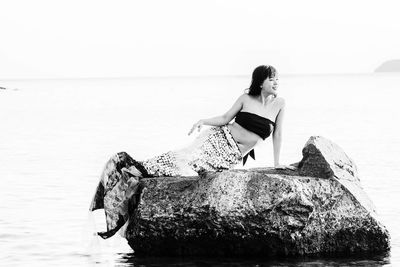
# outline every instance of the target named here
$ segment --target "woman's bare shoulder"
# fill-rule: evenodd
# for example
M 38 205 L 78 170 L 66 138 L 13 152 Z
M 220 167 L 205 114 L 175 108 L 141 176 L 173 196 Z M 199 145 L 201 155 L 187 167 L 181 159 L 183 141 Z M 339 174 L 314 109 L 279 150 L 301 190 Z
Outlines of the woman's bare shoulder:
M 244 93 L 240 95 L 240 98 L 247 99 L 251 97 L 246 93 Z
M 238 97 L 238 101 L 239 100 L 243 103 L 245 103 L 249 101 L 250 100 L 250 96 L 246 93 L 244 93 Z
M 275 102 L 279 108 L 279 109 L 285 106 L 286 102 L 285 104 L 285 100 L 284 98 L 279 96 L 280 97 L 276 97 L 274 101 L 275 101 Z

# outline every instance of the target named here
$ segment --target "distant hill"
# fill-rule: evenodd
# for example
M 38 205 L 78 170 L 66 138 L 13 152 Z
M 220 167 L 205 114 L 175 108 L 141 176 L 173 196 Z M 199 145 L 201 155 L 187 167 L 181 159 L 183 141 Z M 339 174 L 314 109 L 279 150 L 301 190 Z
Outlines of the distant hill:
M 377 68 L 376 67 L 375 72 L 400 72 L 400 60 L 396 59 L 398 60 L 390 60 L 383 63 Z

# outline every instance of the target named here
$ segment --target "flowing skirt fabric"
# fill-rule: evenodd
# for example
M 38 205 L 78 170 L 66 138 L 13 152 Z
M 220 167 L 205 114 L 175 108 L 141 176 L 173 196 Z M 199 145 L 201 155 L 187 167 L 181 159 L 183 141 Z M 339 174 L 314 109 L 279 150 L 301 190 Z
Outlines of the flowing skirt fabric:
M 142 190 L 139 179 L 145 177 L 186 176 L 194 176 L 200 174 L 205 171 L 218 171 L 231 169 L 242 160 L 241 153 L 237 144 L 231 134 L 227 125 L 223 126 L 213 127 L 203 131 L 190 145 L 180 150 L 170 151 L 144 161 L 137 161 L 124 152 L 117 153 L 107 162 L 100 179 L 97 189 L 90 206 L 91 211 L 104 208 L 106 217 L 107 231 L 98 233 L 102 238 L 107 238 L 115 234 L 128 220 L 130 215 L 132 215 L 140 200 L 140 194 Z

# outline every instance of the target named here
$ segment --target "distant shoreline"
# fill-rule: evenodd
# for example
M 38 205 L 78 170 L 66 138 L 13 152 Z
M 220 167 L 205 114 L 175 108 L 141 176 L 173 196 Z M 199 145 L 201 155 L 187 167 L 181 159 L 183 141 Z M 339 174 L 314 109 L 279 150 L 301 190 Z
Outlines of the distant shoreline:
M 396 60 L 398 59 L 394 60 L 389 60 L 384 62 L 377 68 L 376 68 L 374 72 L 376 73 L 389 72 L 400 72 L 400 60 Z

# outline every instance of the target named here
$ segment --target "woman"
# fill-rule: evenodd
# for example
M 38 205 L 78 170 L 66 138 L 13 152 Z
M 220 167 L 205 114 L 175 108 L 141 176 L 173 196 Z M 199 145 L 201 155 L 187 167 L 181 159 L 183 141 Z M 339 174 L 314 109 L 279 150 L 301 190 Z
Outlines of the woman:
M 272 66 L 263 65 L 258 67 L 253 71 L 252 80 L 248 93 L 241 95 L 230 109 L 224 115 L 208 119 L 198 121 L 192 128 L 189 133 L 190 134 L 196 129 L 200 130 L 202 125 L 219 126 L 227 125 L 232 135 L 239 147 L 241 154 L 244 155 L 251 151 L 250 155 L 254 157 L 254 150 L 251 149 L 261 140 L 269 136 L 271 132 L 273 133 L 274 165 L 277 168 L 286 168 L 279 164 L 279 158 L 282 139 L 282 126 L 285 104 L 284 98 L 277 97 L 278 79 L 276 71 Z M 235 122 L 228 124 L 235 116 L 236 118 Z
M 274 156 L 274 167 L 279 168 L 294 168 L 280 165 L 279 158 L 282 139 L 282 126 L 285 104 L 284 99 L 277 96 L 278 81 L 277 72 L 273 66 L 263 65 L 256 68 L 253 72 L 251 85 L 247 93 L 241 95 L 233 105 L 224 115 L 197 121 L 189 132 L 189 136 L 196 128 L 199 132 L 203 125 L 215 126 L 202 132 L 190 146 L 180 150 L 170 151 L 145 161 L 136 161 L 124 152 L 120 152 L 110 159 L 106 165 L 90 208 L 91 211 L 104 208 L 106 215 L 107 231 L 98 233 L 102 238 L 107 238 L 115 234 L 126 222 L 138 204 L 141 190 L 139 181 L 140 177 L 183 176 L 196 175 L 204 171 L 218 171 L 232 168 L 242 160 L 244 165 L 248 155 L 255 158 L 253 149 L 259 141 L 265 139 L 272 133 Z M 236 122 L 228 124 L 234 117 Z

